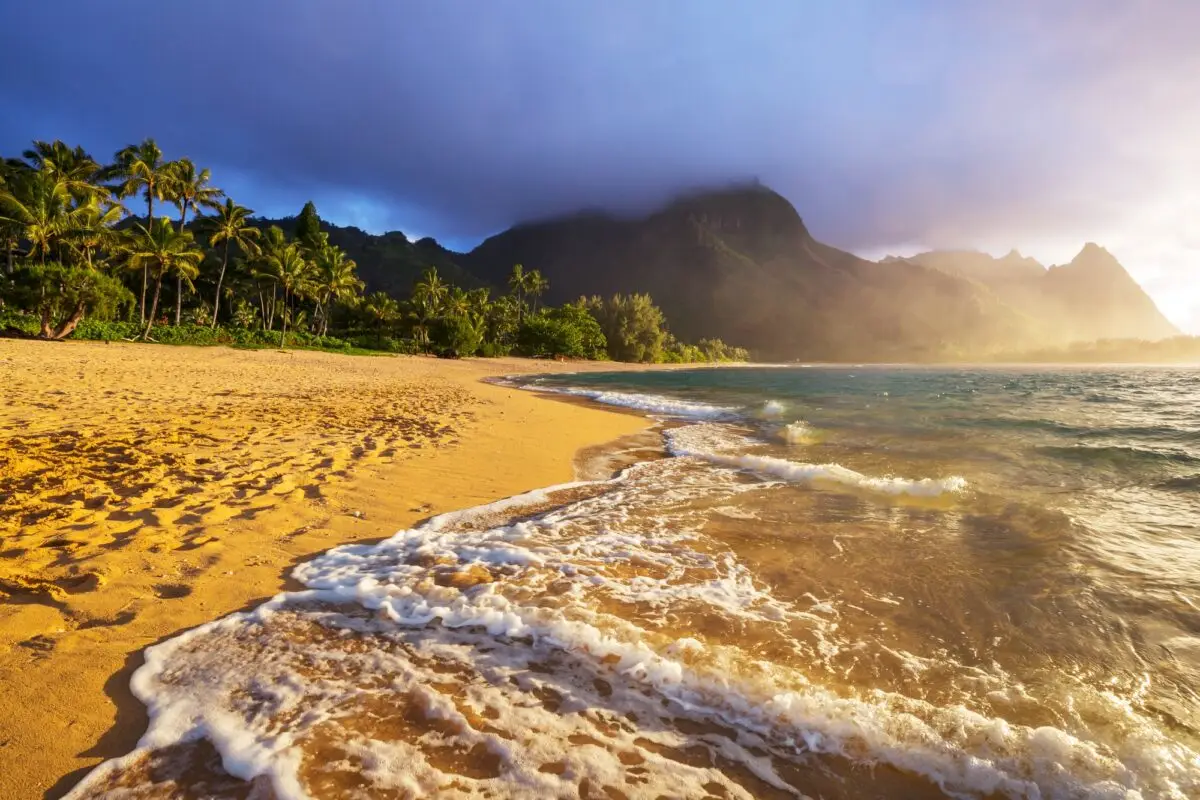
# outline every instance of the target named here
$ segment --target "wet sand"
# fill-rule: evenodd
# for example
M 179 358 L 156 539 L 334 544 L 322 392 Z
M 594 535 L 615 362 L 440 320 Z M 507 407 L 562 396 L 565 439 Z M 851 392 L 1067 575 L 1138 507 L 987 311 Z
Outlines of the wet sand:
M 60 797 L 95 763 L 130 751 L 146 726 L 145 711 L 128 691 L 129 678 L 146 646 L 229 612 L 255 604 L 287 587 L 287 574 L 296 563 L 342 542 L 383 538 L 428 516 L 568 480 L 577 451 L 646 428 L 644 417 L 548 401 L 533 394 L 480 382 L 489 375 L 615 368 L 605 365 L 499 360 L 440 361 L 433 359 L 95 343 L 52 343 L 0 340 L 0 768 L 0 798 Z

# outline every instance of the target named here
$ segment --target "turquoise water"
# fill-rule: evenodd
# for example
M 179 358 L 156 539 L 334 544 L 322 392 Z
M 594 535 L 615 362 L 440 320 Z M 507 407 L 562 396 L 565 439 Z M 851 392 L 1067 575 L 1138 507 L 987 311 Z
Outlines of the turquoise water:
M 294 570 L 305 588 L 155 646 L 131 683 L 153 720 L 137 752 L 97 768 L 72 797 L 174 797 L 183 786 L 209 797 L 1000 798 L 1195 798 L 1200 789 L 1200 371 L 1180 369 L 977 369 L 788 367 L 565 375 L 513 381 L 532 390 L 566 394 L 646 413 L 657 423 L 649 434 L 616 444 L 585 471 L 622 463 L 620 472 L 438 517 L 381 543 L 337 547 Z

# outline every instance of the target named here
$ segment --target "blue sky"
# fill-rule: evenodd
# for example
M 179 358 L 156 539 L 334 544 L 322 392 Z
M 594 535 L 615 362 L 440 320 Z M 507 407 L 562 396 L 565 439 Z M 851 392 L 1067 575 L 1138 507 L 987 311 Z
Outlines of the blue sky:
M 376 231 L 398 229 L 463 248 L 518 221 L 588 208 L 647 209 L 681 190 L 755 177 L 790 198 L 818 239 L 869 256 L 939 247 L 972 247 L 999 253 L 1014 247 L 1047 263 L 1064 263 L 1089 239 L 1114 251 L 1178 325 L 1200 333 L 1200 47 L 1200 2 L 1087 0 L 976 2 L 880 0 L 714 2 L 703 0 L 521 0 L 357 0 L 206 0 L 202 2 L 42 0 L 0 4 L 0 153 L 16 154 L 33 138 L 62 138 L 104 157 L 127 143 L 154 135 L 170 157 L 190 155 L 240 202 L 270 216 L 294 212 L 311 197 L 326 218 Z

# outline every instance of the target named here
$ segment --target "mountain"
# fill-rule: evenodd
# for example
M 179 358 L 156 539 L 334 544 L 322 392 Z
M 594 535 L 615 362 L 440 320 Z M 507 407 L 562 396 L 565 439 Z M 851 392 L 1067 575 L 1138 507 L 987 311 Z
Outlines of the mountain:
M 988 287 L 912 261 L 874 263 L 816 241 L 787 199 L 757 184 L 685 196 L 646 218 L 627 219 L 592 213 L 518 226 L 487 240 L 460 261 L 465 268 L 492 284 L 501 284 L 514 262 L 541 271 L 550 280 L 550 299 L 556 303 L 583 295 L 649 291 L 664 309 L 673 331 L 685 340 L 711 335 L 750 348 L 758 358 L 815 358 L 860 359 L 934 358 L 974 352 L 1000 342 L 1023 345 L 1022 332 L 1030 327 L 1023 314 L 1003 304 Z
M 714 336 L 749 349 L 759 359 L 918 360 L 970 358 L 1104 338 L 1160 338 L 1178 333 L 1110 253 L 1091 243 L 1068 265 L 1048 268 L 1014 251 L 1000 258 L 969 251 L 942 251 L 872 262 L 816 241 L 789 201 L 758 184 L 693 193 L 639 218 L 593 211 L 518 225 L 490 238 L 466 255 L 447 250 L 430 238 L 413 243 L 398 231 L 375 237 L 356 228 L 321 224 L 332 240 L 356 260 L 369 292 L 382 289 L 404 297 L 423 268 L 435 265 L 447 280 L 469 287 L 486 285 L 502 290 L 514 263 L 541 271 L 551 283 L 547 301 L 558 304 L 584 296 L 648 291 L 663 309 L 673 332 L 685 341 Z M 295 218 L 275 221 L 287 231 L 295 229 Z
M 1023 310 L 1038 321 L 1041 336 L 1046 342 L 1063 343 L 1111 338 L 1158 339 L 1176 335 L 1180 332 L 1163 316 L 1154 303 L 1111 253 L 1094 243 L 1088 243 L 1069 264 L 1045 268 L 1033 259 L 1024 258 L 1014 251 L 999 259 L 983 253 L 964 251 L 934 251 L 911 257 L 907 260 L 977 282 L 989 288 L 1006 304 Z
M 374 235 L 352 226 L 343 227 L 320 220 L 321 230 L 328 233 L 330 243 L 341 248 L 357 263 L 359 276 L 366 283 L 367 291 L 386 291 L 398 297 L 408 296 L 414 282 L 427 267 L 435 266 L 444 279 L 466 288 L 474 288 L 484 285 L 483 281 L 463 269 L 458 263 L 464 256 L 442 247 L 432 238 L 424 238 L 412 243 L 401 231 L 391 231 L 381 235 Z M 281 219 L 253 218 L 252 223 L 263 228 L 276 224 L 290 236 L 294 235 L 298 217 L 286 217 Z

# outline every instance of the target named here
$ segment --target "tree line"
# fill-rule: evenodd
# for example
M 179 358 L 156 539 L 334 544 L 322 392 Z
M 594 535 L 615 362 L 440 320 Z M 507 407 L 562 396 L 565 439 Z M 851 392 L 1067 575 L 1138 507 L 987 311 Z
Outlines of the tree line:
M 714 339 L 686 345 L 670 335 L 661 311 L 647 294 L 586 298 L 554 308 L 541 302 L 550 285 L 540 272 L 515 265 L 503 293 L 458 287 L 444 280 L 434 267 L 427 268 L 405 299 L 382 292 L 365 293 L 355 262 L 329 240 L 313 203 L 303 206 L 291 235 L 278 226 L 264 224 L 212 183 L 211 173 L 186 158 L 168 161 L 153 138 L 116 151 L 110 164 L 102 164 L 80 147 L 38 140 L 19 158 L 0 158 L 0 239 L 3 243 L 5 271 L 0 284 L 0 327 L 44 338 L 118 338 L 204 344 L 219 342 L 285 346 L 289 343 L 330 349 L 361 348 L 452 356 L 520 354 L 535 357 L 689 362 L 747 360 L 747 352 Z

